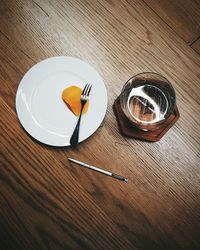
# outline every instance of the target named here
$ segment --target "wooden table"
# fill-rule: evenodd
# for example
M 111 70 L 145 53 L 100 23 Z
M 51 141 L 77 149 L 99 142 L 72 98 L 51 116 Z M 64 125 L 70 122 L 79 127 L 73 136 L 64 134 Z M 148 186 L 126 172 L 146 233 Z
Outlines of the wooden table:
M 0 138 L 0 249 L 200 249 L 200 101 L 200 55 L 173 29 L 145 1 L 136 0 L 132 1 L 124 0 L 115 1 L 71 0 L 43 0 L 1 0 L 0 11 Z M 42 145 L 32 138 L 23 130 L 16 115 L 15 106 L 15 95 L 20 80 L 30 67 L 45 58 L 59 55 L 74 56 L 86 61 L 97 70 L 104 80 L 108 93 L 108 107 L 105 119 L 99 129 L 87 140 L 74 149 L 68 147 L 58 148 Z M 112 108 L 113 102 L 119 94 L 124 84 L 131 76 L 144 71 L 154 71 L 168 78 L 176 89 L 180 118 L 176 123 L 158 143 L 150 143 L 123 137 L 119 132 L 116 120 Z M 78 159 L 128 177 L 129 181 L 127 184 L 71 164 L 67 161 L 67 157 Z

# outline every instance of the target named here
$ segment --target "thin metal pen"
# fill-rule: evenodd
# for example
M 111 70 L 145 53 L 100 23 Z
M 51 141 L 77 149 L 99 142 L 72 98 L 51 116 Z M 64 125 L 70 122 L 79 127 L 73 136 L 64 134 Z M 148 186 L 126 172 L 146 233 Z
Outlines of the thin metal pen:
M 128 182 L 128 179 L 124 177 L 108 171 L 104 170 L 94 166 L 88 164 L 71 158 L 68 158 L 68 160 L 83 167 L 87 168 L 100 173 L 114 178 L 125 182 Z

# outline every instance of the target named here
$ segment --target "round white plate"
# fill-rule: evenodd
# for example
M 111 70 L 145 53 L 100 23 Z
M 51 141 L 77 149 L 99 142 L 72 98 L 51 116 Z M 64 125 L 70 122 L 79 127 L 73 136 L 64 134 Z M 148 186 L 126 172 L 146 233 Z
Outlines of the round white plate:
M 102 79 L 95 69 L 93 68 L 87 63 L 76 58 L 61 56 L 59 57 L 53 57 L 42 61 L 33 66 L 23 77 L 19 85 L 16 96 L 16 108 L 18 117 L 25 130 L 34 138 L 43 143 L 54 146 L 68 146 L 72 134 L 78 119 L 67 107 L 61 97 L 63 90 L 71 85 L 75 85 L 83 88 L 87 82 L 92 84 L 92 89 L 90 93 L 90 101 L 89 108 L 86 114 L 82 115 L 79 137 L 79 142 L 85 140 L 95 132 L 103 120 L 107 109 L 107 92 Z

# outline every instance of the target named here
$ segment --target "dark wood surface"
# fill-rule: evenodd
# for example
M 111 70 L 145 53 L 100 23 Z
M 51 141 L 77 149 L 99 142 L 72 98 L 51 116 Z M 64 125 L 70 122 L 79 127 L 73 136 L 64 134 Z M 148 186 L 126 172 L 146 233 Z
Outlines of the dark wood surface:
M 146 4 L 168 25 L 181 37 L 189 44 L 191 44 L 199 37 L 200 33 L 200 1 L 196 0 L 167 0 L 169 1 L 163 0 L 145 0 Z
M 200 54 L 200 38 L 198 39 L 192 44 L 192 48 L 198 53 Z
M 0 9 L 0 167 L 0 249 L 200 249 L 200 243 L 200 118 L 200 56 L 149 7 L 145 2 L 137 0 L 131 1 L 81 0 L 75 1 L 1 0 Z M 17 118 L 15 108 L 15 95 L 19 82 L 28 69 L 36 63 L 45 58 L 58 55 L 75 56 L 90 63 L 97 70 L 104 80 L 108 93 L 108 107 L 105 119 L 99 129 L 88 139 L 79 145 L 78 149 L 48 147 L 32 139 L 22 128 Z M 162 74 L 171 81 L 176 90 L 180 118 L 159 142 L 150 143 L 123 137 L 119 132 L 112 106 L 124 84 L 131 76 L 144 71 L 152 71 Z M 126 177 L 130 180 L 127 184 L 68 163 L 67 156 L 107 169 Z

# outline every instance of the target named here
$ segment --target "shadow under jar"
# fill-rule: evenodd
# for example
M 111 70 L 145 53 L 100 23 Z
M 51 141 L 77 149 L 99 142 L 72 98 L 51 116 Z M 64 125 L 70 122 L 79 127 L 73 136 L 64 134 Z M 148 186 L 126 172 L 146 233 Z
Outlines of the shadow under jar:
M 170 82 L 164 77 L 156 73 L 149 72 L 145 72 L 134 76 L 130 79 L 126 83 L 123 88 L 120 95 L 120 104 L 123 112 L 131 124 L 140 129 L 144 131 L 155 130 L 160 128 L 164 126 L 166 120 L 174 110 L 176 100 L 176 96 L 175 91 Z

